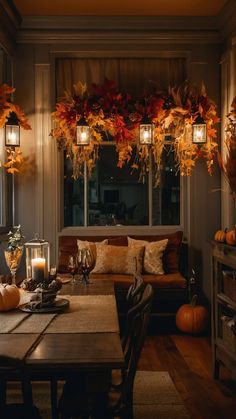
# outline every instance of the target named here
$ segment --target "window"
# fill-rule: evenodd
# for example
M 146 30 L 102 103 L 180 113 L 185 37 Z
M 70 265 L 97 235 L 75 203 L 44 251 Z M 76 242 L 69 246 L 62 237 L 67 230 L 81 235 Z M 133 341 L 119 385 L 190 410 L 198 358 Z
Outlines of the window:
M 88 177 L 85 170 L 84 177 L 75 181 L 72 177 L 72 163 L 64 156 L 64 226 L 93 226 L 116 225 L 152 226 L 167 225 L 180 225 L 180 176 L 174 171 L 174 156 L 167 144 L 164 154 L 161 181 L 159 187 L 155 188 L 154 172 L 150 170 L 145 183 L 139 183 L 139 173 L 131 170 L 129 165 L 121 169 L 117 167 L 117 156 L 114 145 L 110 143 L 99 148 L 99 158 L 91 177 Z M 187 79 L 187 73 L 186 56 L 178 57 L 174 54 L 159 56 L 149 53 L 153 56 L 132 58 L 126 56 L 110 58 L 100 57 L 75 58 L 71 57 L 57 57 L 55 62 L 56 82 L 56 98 L 62 98 L 66 90 L 73 92 L 73 87 L 79 80 L 89 86 L 93 83 L 101 84 L 105 78 L 116 81 L 119 90 L 137 95 L 146 89 L 151 88 L 155 85 L 163 89 L 180 84 Z
M 75 181 L 72 178 L 72 166 L 70 160 L 66 159 L 64 169 L 64 214 L 65 226 L 82 226 L 133 225 L 137 226 L 146 225 L 176 225 L 180 224 L 180 182 L 179 175 L 175 175 L 173 155 L 167 148 L 165 154 L 160 186 L 156 188 L 152 187 L 154 180 L 154 173 L 150 173 L 144 184 L 139 182 L 139 171 L 132 171 L 130 165 L 128 165 L 121 169 L 117 167 L 117 155 L 114 145 L 109 144 L 100 148 L 99 159 L 90 179 L 85 175 L 84 179 L 80 178 Z

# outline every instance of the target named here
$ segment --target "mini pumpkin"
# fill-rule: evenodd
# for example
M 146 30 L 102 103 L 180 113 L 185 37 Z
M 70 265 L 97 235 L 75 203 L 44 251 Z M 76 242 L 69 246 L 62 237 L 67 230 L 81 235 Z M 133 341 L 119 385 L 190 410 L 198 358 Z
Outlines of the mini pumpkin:
M 7 311 L 17 307 L 20 301 L 20 293 L 18 288 L 14 285 L 4 284 L 0 284 L 0 311 Z
M 215 241 L 219 242 L 223 242 L 221 243 L 225 242 L 226 238 L 226 229 L 225 231 L 223 230 L 220 230 L 216 231 L 216 232 L 214 236 Z
M 197 304 L 197 295 L 194 295 L 190 303 L 191 304 L 185 304 L 180 307 L 176 314 L 176 324 L 179 330 L 186 333 L 194 334 L 198 334 L 203 333 L 207 329 L 209 318 L 208 311 L 204 306 Z
M 226 237 L 226 243 L 230 245 L 235 245 L 236 243 L 236 233 L 235 229 L 233 229 L 228 231 L 227 230 Z

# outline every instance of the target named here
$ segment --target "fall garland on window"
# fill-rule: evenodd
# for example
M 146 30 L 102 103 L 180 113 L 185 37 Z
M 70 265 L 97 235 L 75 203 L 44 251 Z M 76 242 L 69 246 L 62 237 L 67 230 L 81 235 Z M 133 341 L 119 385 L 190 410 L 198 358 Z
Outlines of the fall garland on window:
M 146 174 L 149 170 L 150 153 L 152 153 L 155 166 L 155 179 L 156 187 L 159 183 L 162 163 L 162 155 L 165 148 L 171 147 L 175 156 L 176 170 L 182 177 L 191 175 L 198 159 L 205 158 L 208 172 L 212 174 L 214 158 L 217 154 L 218 146 L 216 139 L 216 130 L 214 126 L 218 121 L 215 103 L 207 96 L 204 86 L 199 89 L 186 83 L 177 88 L 170 88 L 168 92 L 161 92 L 157 90 L 136 98 L 127 93 L 119 92 L 114 81 L 106 80 L 102 85 L 92 84 L 89 92 L 86 85 L 79 82 L 74 86 L 74 93 L 66 92 L 64 98 L 56 104 L 56 109 L 52 114 L 55 125 L 51 132 L 52 137 L 56 139 L 59 149 L 64 149 L 68 158 L 72 159 L 73 169 L 73 177 L 76 179 L 83 174 L 83 169 L 85 161 L 90 174 L 98 156 L 99 147 L 103 141 L 112 139 L 115 143 L 118 156 L 117 165 L 121 168 L 130 161 L 134 148 L 137 154 L 131 164 L 131 170 L 140 169 L 140 180 L 144 182 Z M 154 140 L 152 145 L 140 145 L 138 140 L 139 136 L 139 125 L 146 114 L 154 126 Z M 76 124 L 84 116 L 91 130 L 91 140 L 89 146 L 77 146 L 75 141 L 76 133 Z M 192 144 L 192 126 L 199 114 L 206 122 L 207 140 L 205 144 Z
M 27 130 L 32 129 L 28 123 L 24 113 L 19 106 L 11 101 L 11 97 L 13 93 L 14 93 L 16 89 L 6 84 L 0 85 L 0 128 L 3 128 L 11 114 L 11 113 L 15 113 L 19 124 L 22 128 Z M 12 174 L 20 172 L 20 170 L 24 162 L 24 159 L 20 147 L 6 147 L 7 161 L 4 165 L 6 168 L 7 172 Z
M 219 163 L 220 167 L 224 174 L 229 185 L 232 196 L 236 202 L 236 95 L 232 102 L 230 112 L 226 115 L 225 136 L 224 144 L 226 148 L 226 156 L 224 161 L 219 153 Z

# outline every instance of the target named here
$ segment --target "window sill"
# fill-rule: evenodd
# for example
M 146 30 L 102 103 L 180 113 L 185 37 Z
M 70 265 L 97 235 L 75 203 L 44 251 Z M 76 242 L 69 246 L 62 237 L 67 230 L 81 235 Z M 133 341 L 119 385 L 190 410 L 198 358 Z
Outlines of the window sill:
M 146 234 L 152 235 L 170 233 L 174 232 L 178 230 L 183 230 L 183 226 L 179 225 L 169 226 L 120 226 L 102 226 L 80 227 L 67 227 L 63 228 L 60 232 L 58 232 L 59 236 L 72 235 L 88 236 L 99 235 L 103 236 L 106 235 L 126 235 L 130 234 L 143 235 L 148 235 Z

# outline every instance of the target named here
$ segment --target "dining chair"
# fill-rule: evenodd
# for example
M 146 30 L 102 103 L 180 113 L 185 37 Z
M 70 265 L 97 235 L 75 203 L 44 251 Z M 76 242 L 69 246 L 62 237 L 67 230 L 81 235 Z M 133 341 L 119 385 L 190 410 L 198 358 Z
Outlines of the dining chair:
M 120 370 L 112 370 L 111 377 L 111 386 L 115 389 L 117 389 L 123 385 L 124 376 L 125 376 L 128 365 L 129 359 L 128 355 L 130 346 L 129 344 L 130 340 L 130 335 L 131 337 L 133 326 L 133 322 L 135 322 L 137 313 L 140 309 L 141 311 L 144 303 L 145 305 L 146 293 L 149 291 L 144 292 L 147 285 L 143 280 L 142 277 L 138 277 L 139 283 L 136 289 L 134 294 L 134 298 L 127 313 L 126 319 L 126 323 L 124 332 L 121 338 L 121 343 L 123 351 L 125 358 L 124 367 Z M 150 289 L 150 287 L 147 288 Z
M 31 384 L 24 367 L 24 361 L 19 359 L 3 355 L 0 355 L 0 419 L 41 419 L 41 417 L 38 408 L 33 404 L 33 400 L 32 389 Z M 22 395 L 23 403 L 7 403 L 7 383 L 10 378 L 21 382 Z
M 70 380 L 65 383 L 61 397 L 59 401 L 59 411 L 61 419 L 70 419 L 76 417 L 98 419 L 107 419 L 118 417 L 124 419 L 133 419 L 133 386 L 139 359 L 145 340 L 150 314 L 153 295 L 153 290 L 151 285 L 147 284 L 140 300 L 131 310 L 130 316 L 129 333 L 124 349 L 125 367 L 123 371 L 122 382 L 120 386 L 115 388 L 111 386 L 107 394 L 97 394 L 97 395 L 86 393 L 83 389 L 83 381 L 79 376 L 71 381 Z M 99 407 L 97 402 L 101 402 Z
M 142 294 L 143 291 L 145 287 L 145 283 L 143 278 L 141 274 L 135 273 L 133 277 L 133 282 L 130 286 L 127 292 L 126 297 L 126 303 L 127 311 L 140 301 Z

